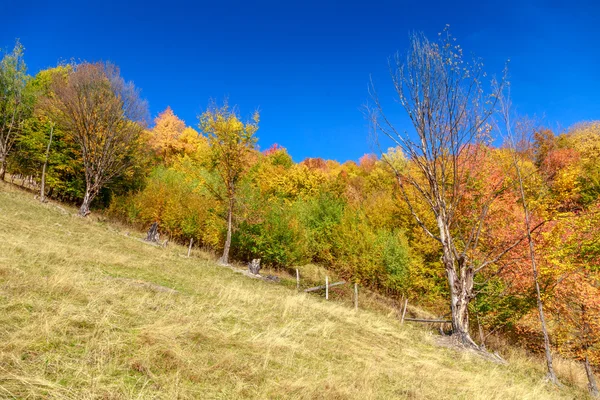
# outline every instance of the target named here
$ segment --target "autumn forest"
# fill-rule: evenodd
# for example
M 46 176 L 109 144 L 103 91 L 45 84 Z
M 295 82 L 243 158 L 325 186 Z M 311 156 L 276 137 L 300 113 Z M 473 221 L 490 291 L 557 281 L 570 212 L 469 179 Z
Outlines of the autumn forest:
M 0 178 L 40 199 L 77 206 L 80 219 L 96 215 L 144 232 L 156 222 L 161 239 L 218 254 L 220 264 L 246 263 L 255 258 L 274 270 L 293 271 L 298 265 L 317 264 L 394 302 L 403 298 L 434 314 L 451 319 L 452 337 L 462 346 L 484 351 L 495 336 L 544 360 L 549 380 L 559 385 L 552 361 L 556 355 L 578 362 L 586 372 L 591 393 L 599 394 L 595 378 L 600 370 L 600 121 L 583 121 L 561 131 L 552 131 L 536 118 L 518 115 L 511 102 L 510 68 L 488 75 L 479 59 L 467 57 L 448 30 L 433 40 L 421 34 L 411 35 L 408 50 L 391 59 L 389 87 L 394 90 L 393 104 L 378 94 L 381 86 L 371 83 L 362 112 L 376 151 L 368 148 L 359 160 L 342 162 L 311 157 L 296 163 L 285 147 L 285 131 L 278 146 L 260 147 L 260 111 L 238 109 L 235 98 L 212 100 L 191 127 L 170 107 L 151 117 L 138 88 L 111 62 L 68 62 L 28 75 L 26 50 L 18 40 L 12 50 L 3 52 L 0 67 Z M 394 122 L 396 113 L 408 118 L 410 125 L 400 126 Z

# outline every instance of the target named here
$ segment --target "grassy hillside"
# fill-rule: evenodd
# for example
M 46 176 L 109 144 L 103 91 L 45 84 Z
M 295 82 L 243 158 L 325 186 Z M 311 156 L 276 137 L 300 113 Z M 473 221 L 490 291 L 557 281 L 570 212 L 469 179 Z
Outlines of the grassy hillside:
M 435 345 L 435 337 L 379 312 L 355 311 L 344 305 L 303 294 L 282 285 L 251 279 L 198 256 L 186 259 L 184 247 L 157 248 L 139 241 L 140 233 L 127 233 L 109 224 L 73 216 L 75 210 L 51 204 L 41 205 L 30 196 L 0 183 L 0 398 L 129 399 L 218 399 L 250 398 L 339 399 L 557 399 L 586 397 L 583 391 L 572 389 L 558 391 L 543 383 L 544 367 L 524 360 L 502 366 Z

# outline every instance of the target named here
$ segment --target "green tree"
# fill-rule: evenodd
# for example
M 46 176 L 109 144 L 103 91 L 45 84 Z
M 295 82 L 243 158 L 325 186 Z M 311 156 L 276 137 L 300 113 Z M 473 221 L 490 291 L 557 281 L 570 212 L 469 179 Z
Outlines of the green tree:
M 23 128 L 23 124 L 30 109 L 29 99 L 25 89 L 29 77 L 26 72 L 26 65 L 23 59 L 24 48 L 18 40 L 12 52 L 5 54 L 0 63 L 0 179 L 4 180 L 6 169 L 6 164 L 8 155 L 11 151 L 17 137 Z
M 66 79 L 71 68 L 68 64 L 40 71 L 27 84 L 27 91 L 32 95 L 32 113 L 24 122 L 21 134 L 16 138 L 15 149 L 9 157 L 7 171 L 25 176 L 31 176 L 39 181 L 44 164 L 47 160 L 46 179 L 46 184 L 52 197 L 70 201 L 83 198 L 84 186 L 84 181 L 80 178 L 83 174 L 80 152 L 77 145 L 67 133 L 54 126 L 51 113 L 45 112 L 43 99 L 52 96 L 51 85 L 53 79 Z M 50 141 L 49 132 L 53 133 L 50 151 L 46 152 Z

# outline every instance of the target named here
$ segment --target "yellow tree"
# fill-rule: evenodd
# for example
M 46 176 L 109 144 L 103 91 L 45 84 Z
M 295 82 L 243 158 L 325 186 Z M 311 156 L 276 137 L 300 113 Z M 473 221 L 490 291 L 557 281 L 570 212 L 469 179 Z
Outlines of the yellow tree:
M 547 263 L 548 282 L 552 283 L 552 295 L 549 299 L 551 305 L 554 310 L 556 343 L 559 352 L 582 362 L 587 374 L 590 392 L 595 396 L 600 395 L 594 373 L 594 368 L 600 366 L 600 244 L 598 240 L 600 233 L 600 203 L 596 203 L 585 210 L 563 214 L 563 218 L 553 222 L 552 229 L 545 234 L 542 244 Z
M 154 128 L 150 131 L 150 136 L 149 141 L 150 145 L 158 157 L 162 158 L 165 164 L 169 164 L 175 155 L 181 152 L 182 148 L 181 143 L 179 140 L 186 127 L 184 121 L 177 117 L 171 108 L 167 107 L 164 111 L 159 114 L 154 120 L 155 124 Z
M 235 109 L 230 109 L 226 102 L 222 107 L 212 104 L 200 117 L 200 125 L 201 130 L 208 140 L 211 147 L 213 167 L 219 176 L 222 184 L 221 190 L 214 189 L 210 190 L 227 203 L 227 233 L 221 263 L 228 265 L 233 225 L 233 216 L 236 199 L 238 184 L 247 167 L 249 156 L 256 142 L 255 134 L 258 129 L 259 113 L 255 112 L 251 122 L 242 123 Z M 218 194 L 224 192 L 224 195 Z

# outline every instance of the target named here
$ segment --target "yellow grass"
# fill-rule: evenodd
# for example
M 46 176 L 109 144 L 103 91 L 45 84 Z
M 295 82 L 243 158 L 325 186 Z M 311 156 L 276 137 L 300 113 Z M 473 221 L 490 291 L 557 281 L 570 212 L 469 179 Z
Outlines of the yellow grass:
M 185 247 L 156 248 L 140 241 L 141 233 L 126 235 L 125 230 L 105 222 L 75 217 L 75 209 L 36 202 L 31 196 L 0 183 L 0 398 L 87 399 L 364 399 L 573 399 L 586 397 L 583 390 L 568 388 L 559 391 L 543 382 L 543 365 L 523 359 L 512 361 L 509 366 L 497 365 L 454 350 L 438 347 L 432 334 L 399 322 L 393 315 L 372 311 L 355 312 L 344 302 L 325 301 L 317 296 L 297 294 L 293 287 L 254 280 L 200 257 L 185 258 Z

